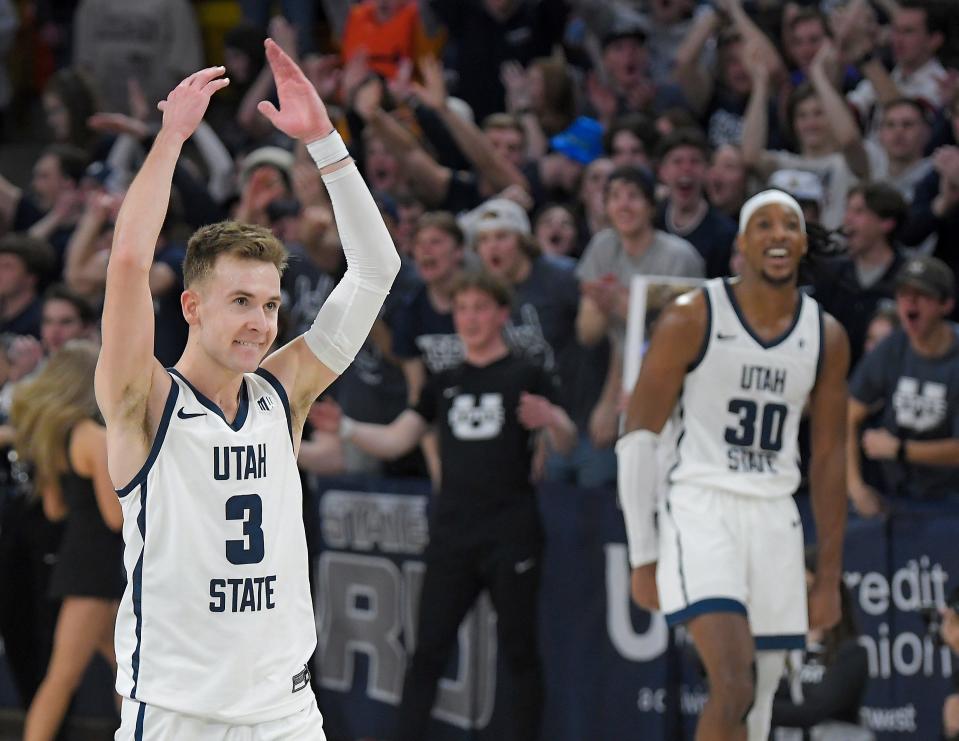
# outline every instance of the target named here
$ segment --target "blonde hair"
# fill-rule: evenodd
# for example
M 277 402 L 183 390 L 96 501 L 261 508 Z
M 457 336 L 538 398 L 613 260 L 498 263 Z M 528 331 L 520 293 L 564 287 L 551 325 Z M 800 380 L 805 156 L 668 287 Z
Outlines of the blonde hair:
M 94 343 L 84 340 L 75 340 L 69 342 L 53 355 L 36 377 L 17 386 L 12 401 L 10 419 L 14 429 L 14 446 L 19 456 L 33 464 L 38 488 L 55 485 L 60 474 L 67 471 L 67 444 L 69 431 L 81 420 L 98 418 L 99 414 L 94 392 L 94 375 L 99 349 Z
M 239 258 L 273 263 L 282 277 L 287 264 L 288 253 L 282 242 L 275 237 L 268 228 L 232 221 L 224 221 L 204 226 L 197 230 L 189 240 L 183 265 L 184 285 L 188 289 L 194 284 L 207 278 L 212 274 L 216 260 L 222 254 L 229 254 Z

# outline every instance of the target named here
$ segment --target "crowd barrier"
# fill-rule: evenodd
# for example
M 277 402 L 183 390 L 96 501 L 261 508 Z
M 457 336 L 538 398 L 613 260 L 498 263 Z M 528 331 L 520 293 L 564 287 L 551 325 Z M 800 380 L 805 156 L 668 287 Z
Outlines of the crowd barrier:
M 705 695 L 701 674 L 682 632 L 670 635 L 661 616 L 651 616 L 630 604 L 624 528 L 613 489 L 586 490 L 547 484 L 538 492 L 547 535 L 541 592 L 541 645 L 548 691 L 542 738 L 552 741 L 611 741 L 690 738 Z M 312 670 L 330 741 L 391 737 L 406 661 L 412 642 L 424 567 L 420 557 L 428 541 L 428 488 L 424 482 L 355 478 L 316 482 L 307 502 L 306 519 L 312 554 L 318 647 Z M 844 571 L 856 608 L 871 675 L 861 719 L 883 739 L 937 739 L 943 701 L 951 686 L 952 654 L 928 632 L 920 610 L 943 602 L 959 576 L 959 513 L 912 506 L 885 520 L 851 520 L 847 532 Z M 504 738 L 504 709 L 510 688 L 497 660 L 494 611 L 482 598 L 460 629 L 458 649 L 439 688 L 431 738 L 441 741 L 491 741 Z M 75 712 L 108 712 L 109 696 L 102 670 L 85 687 Z M 12 689 L 0 665 L 0 706 L 16 704 Z M 811 524 L 808 501 L 799 499 L 805 522 Z

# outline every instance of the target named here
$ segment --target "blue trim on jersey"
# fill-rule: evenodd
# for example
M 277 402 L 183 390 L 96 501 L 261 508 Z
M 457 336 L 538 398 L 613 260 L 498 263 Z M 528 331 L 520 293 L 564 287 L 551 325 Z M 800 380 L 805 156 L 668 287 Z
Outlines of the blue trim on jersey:
M 724 279 L 723 284 L 731 305 L 735 312 L 739 321 L 743 328 L 759 345 L 765 349 L 769 349 L 780 344 L 790 336 L 798 324 L 802 313 L 803 301 L 802 294 L 797 292 L 797 303 L 795 312 L 790 326 L 779 336 L 769 341 L 766 341 L 756 334 L 748 323 L 735 297 L 732 286 L 728 279 Z
M 703 286 L 702 291 L 705 300 L 706 308 L 706 331 L 699 351 L 696 357 L 689 365 L 686 372 L 689 373 L 695 370 L 703 360 L 708 350 L 711 338 L 712 322 L 712 304 L 708 289 Z
M 670 504 L 667 493 L 667 498 L 665 504 L 667 514 L 673 523 L 673 528 L 676 534 L 677 557 L 679 573 L 680 585 L 684 601 L 688 604 L 689 600 L 684 573 L 681 541 L 678 526 L 672 513 Z
M 239 395 L 239 402 L 237 412 L 232 423 L 228 421 L 220 407 L 194 387 L 176 368 L 169 368 L 170 372 L 182 380 L 191 390 L 201 404 L 221 418 L 228 427 L 235 432 L 240 430 L 245 422 L 248 413 L 249 399 L 249 393 L 245 379 L 242 380 Z
M 819 339 L 819 344 L 818 355 L 815 378 L 817 382 L 824 362 L 825 346 L 824 314 L 822 305 L 817 303 L 818 313 Z
M 171 388 L 167 398 L 157 432 L 147 460 L 131 481 L 125 486 L 116 490 L 119 497 L 123 498 L 141 484 L 145 482 L 148 474 L 160 452 L 179 393 L 179 389 L 175 381 L 171 377 Z
M 285 411 L 289 433 L 290 433 L 291 443 L 293 442 L 293 435 L 291 409 L 287 392 L 280 382 L 272 373 L 261 367 L 256 370 L 255 373 L 266 380 L 273 388 L 279 397 L 283 405 Z
M 667 624 L 671 627 L 705 614 L 714 613 L 736 613 L 747 617 L 747 609 L 740 601 L 730 598 L 718 598 L 708 598 L 695 602 L 680 610 L 666 615 Z
M 784 650 L 805 649 L 806 645 L 806 635 L 802 634 L 783 634 L 779 635 L 754 636 L 755 650 Z
M 137 517 L 137 524 L 143 545 L 133 572 L 132 585 L 132 603 L 135 619 L 135 625 L 136 645 L 131 658 L 132 681 L 131 698 L 136 699 L 139 671 L 142 630 L 142 575 L 146 541 L 146 535 L 147 481 L 142 482 L 140 501 L 140 511 Z
M 143 703 L 139 703 L 137 714 L 136 724 L 134 734 L 134 741 L 143 741 L 145 710 L 146 705 Z

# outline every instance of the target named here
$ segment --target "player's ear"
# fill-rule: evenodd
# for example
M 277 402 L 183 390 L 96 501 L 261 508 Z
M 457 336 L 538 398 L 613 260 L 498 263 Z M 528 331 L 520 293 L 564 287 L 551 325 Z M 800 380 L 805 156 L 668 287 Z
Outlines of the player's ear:
M 193 326 L 199 323 L 199 313 L 200 295 L 196 289 L 185 289 L 181 294 L 181 307 L 184 318 L 188 325 Z

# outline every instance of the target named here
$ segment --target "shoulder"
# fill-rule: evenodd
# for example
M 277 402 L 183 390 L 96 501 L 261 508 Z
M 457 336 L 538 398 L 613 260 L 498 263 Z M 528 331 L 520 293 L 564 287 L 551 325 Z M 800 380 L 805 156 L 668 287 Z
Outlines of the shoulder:
M 667 304 L 656 321 L 655 331 L 657 335 L 668 335 L 671 339 L 702 340 L 709 320 L 709 301 L 706 287 L 704 286 L 683 294 Z
M 613 253 L 617 248 L 620 243 L 619 237 L 613 228 L 605 228 L 596 233 L 589 241 L 584 251 L 584 257 L 595 255 L 607 255 Z

